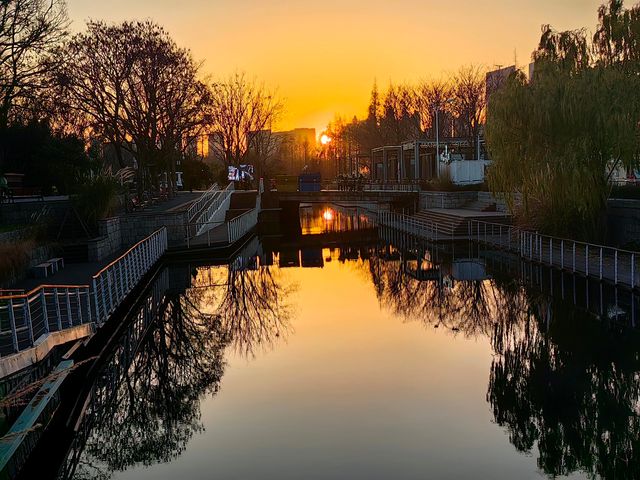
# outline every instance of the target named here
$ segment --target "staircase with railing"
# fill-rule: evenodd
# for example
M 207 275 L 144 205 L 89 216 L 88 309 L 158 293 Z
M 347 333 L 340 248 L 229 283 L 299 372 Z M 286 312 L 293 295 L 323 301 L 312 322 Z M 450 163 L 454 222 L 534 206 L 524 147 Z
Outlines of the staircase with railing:
M 187 212 L 187 217 L 191 223 L 197 217 L 221 191 L 217 183 L 214 183 L 211 187 L 200 196 L 189 208 Z

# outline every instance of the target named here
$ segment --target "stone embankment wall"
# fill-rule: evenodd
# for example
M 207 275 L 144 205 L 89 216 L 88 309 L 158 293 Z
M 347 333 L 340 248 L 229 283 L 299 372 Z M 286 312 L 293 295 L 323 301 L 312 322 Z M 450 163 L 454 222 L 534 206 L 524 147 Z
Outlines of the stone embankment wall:
M 120 217 L 112 217 L 100 221 L 98 226 L 99 236 L 88 241 L 88 261 L 100 261 L 112 255 L 123 248 L 120 223 Z
M 167 212 L 163 213 L 137 213 L 124 215 L 103 220 L 99 222 L 99 237 L 88 241 L 88 261 L 99 261 L 119 251 L 130 247 L 162 227 L 167 226 L 169 245 L 181 245 L 185 239 L 186 212 Z

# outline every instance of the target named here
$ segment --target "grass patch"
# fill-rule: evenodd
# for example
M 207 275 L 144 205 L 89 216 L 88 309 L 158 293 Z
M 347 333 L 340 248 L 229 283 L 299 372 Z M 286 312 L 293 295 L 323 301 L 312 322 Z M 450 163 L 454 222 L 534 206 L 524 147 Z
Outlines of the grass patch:
M 7 243 L 0 243 L 0 284 L 3 284 L 17 277 L 28 268 L 30 259 L 31 252 L 36 246 L 36 242 L 31 239 L 26 239 L 15 242 Z

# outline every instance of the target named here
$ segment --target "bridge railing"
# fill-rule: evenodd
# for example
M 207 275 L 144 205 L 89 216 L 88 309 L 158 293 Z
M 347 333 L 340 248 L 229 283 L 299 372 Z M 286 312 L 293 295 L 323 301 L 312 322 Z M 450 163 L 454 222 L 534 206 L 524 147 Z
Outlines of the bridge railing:
M 388 191 L 395 192 L 420 192 L 421 190 L 420 185 L 415 183 L 386 184 L 367 183 L 363 185 L 363 191 L 376 192 L 384 192 Z
M 92 322 L 90 291 L 89 285 L 43 285 L 25 294 L 8 295 L 0 297 L 0 356 L 4 356 L 33 347 L 40 337 L 47 334 L 82 324 Z
M 190 221 L 194 220 L 195 216 L 200 212 L 201 212 L 206 205 L 214 196 L 220 192 L 220 189 L 217 183 L 214 183 L 211 187 L 200 196 L 190 207 L 187 212 L 187 217 Z
M 586 276 L 610 281 L 617 285 L 626 285 L 633 289 L 640 286 L 640 252 L 631 251 L 618 248 L 545 235 L 513 226 L 475 220 L 470 220 L 468 224 L 470 238 L 478 242 L 497 248 L 517 253 L 523 258 L 536 262 Z
M 105 322 L 122 301 L 165 252 L 168 246 L 166 226 L 158 230 L 132 247 L 128 251 L 105 267 L 93 276 L 91 293 L 93 297 L 93 305 L 95 314 L 94 321 L 99 325 Z

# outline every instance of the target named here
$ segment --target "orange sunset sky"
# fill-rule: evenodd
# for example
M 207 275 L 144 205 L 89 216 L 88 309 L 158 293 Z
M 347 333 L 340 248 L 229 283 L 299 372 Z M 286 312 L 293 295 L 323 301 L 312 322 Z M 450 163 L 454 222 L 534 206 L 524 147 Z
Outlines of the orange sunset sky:
M 472 63 L 489 67 L 512 64 L 515 56 L 520 66 L 526 65 L 538 41 L 541 25 L 548 22 L 559 29 L 586 27 L 592 31 L 597 21 L 597 8 L 603 0 L 335 0 L 112 0 L 101 2 L 90 0 L 67 0 L 73 30 L 81 30 L 87 18 L 114 21 L 138 19 L 151 19 L 164 26 L 179 44 L 191 49 L 196 59 L 203 61 L 203 72 L 219 78 L 240 69 L 274 87 L 285 101 L 286 111 L 278 128 L 315 127 L 318 134 L 337 113 L 348 117 L 365 114 L 374 78 L 382 90 L 390 83 L 411 82 L 453 71 L 461 65 Z

